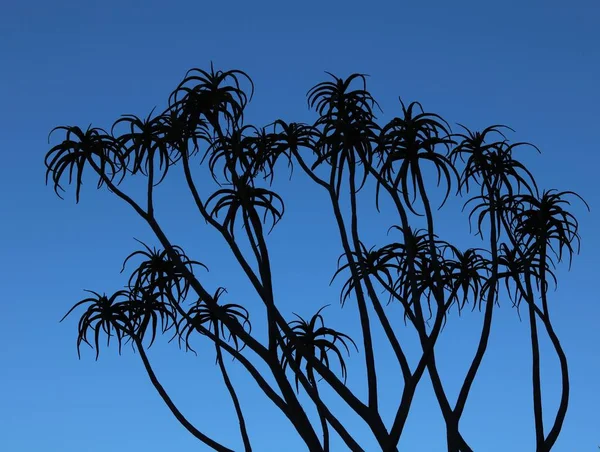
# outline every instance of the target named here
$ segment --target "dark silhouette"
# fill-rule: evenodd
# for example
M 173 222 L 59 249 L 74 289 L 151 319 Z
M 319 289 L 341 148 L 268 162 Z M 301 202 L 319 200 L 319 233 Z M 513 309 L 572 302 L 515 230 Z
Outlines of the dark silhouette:
M 243 408 L 228 374 L 224 354 L 232 357 L 245 368 L 265 394 L 289 420 L 310 451 L 329 451 L 330 434 L 337 433 L 351 451 L 364 450 L 320 397 L 319 385 L 328 385 L 367 424 L 383 451 L 396 451 L 419 382 L 427 370 L 445 421 L 449 451 L 472 451 L 460 427 L 461 417 L 486 350 L 495 307 L 502 295 L 517 307 L 526 302 L 532 349 L 532 386 L 536 451 L 550 451 L 560 433 L 568 406 L 569 384 L 567 360 L 552 325 L 547 301 L 549 282 L 556 283 L 555 264 L 579 251 L 578 222 L 566 209 L 575 192 L 539 191 L 533 176 L 514 156 L 529 143 L 510 143 L 499 124 L 474 133 L 460 124 L 461 133 L 452 133 L 449 124 L 438 115 L 425 112 L 419 103 L 402 104 L 401 114 L 380 127 L 373 112 L 378 105 L 366 88 L 366 76 L 357 74 L 320 83 L 308 92 L 308 104 L 320 116 L 313 125 L 276 121 L 263 128 L 243 125 L 243 112 L 255 88 L 244 71 L 215 71 L 191 70 L 170 96 L 167 111 L 143 119 L 127 114 L 116 121 L 110 132 L 97 128 L 59 127 L 67 136 L 46 155 L 47 176 L 59 196 L 66 173 L 72 183 L 74 170 L 77 203 L 84 169 L 97 175 L 99 188 L 105 186 L 134 209 L 149 225 L 163 248 L 153 250 L 145 244 L 124 261 L 141 260 L 124 289 L 109 296 L 96 293 L 76 304 L 65 317 L 79 307 L 87 307 L 79 322 L 78 351 L 83 342 L 100 352 L 100 335 L 115 339 L 119 347 L 128 342 L 138 351 L 152 383 L 176 418 L 191 434 L 217 451 L 232 450 L 195 428 L 177 408 L 156 377 L 144 349 L 153 344 L 157 332 L 171 334 L 185 350 L 194 352 L 189 339 L 197 333 L 214 343 L 217 362 L 234 406 L 245 451 L 252 450 L 252 433 L 247 430 Z M 285 320 L 274 297 L 266 236 L 284 215 L 283 199 L 270 189 L 278 160 L 299 166 L 330 200 L 343 249 L 334 277 L 345 277 L 340 299 L 343 305 L 353 295 L 359 312 L 361 341 L 326 326 L 321 308 L 311 319 Z M 267 342 L 261 343 L 251 335 L 250 314 L 242 305 L 222 302 L 224 287 L 211 293 L 193 273 L 201 265 L 168 239 L 154 214 L 153 191 L 176 163 L 182 165 L 188 187 L 201 216 L 221 234 L 266 307 Z M 436 343 L 454 305 L 459 312 L 468 305 L 484 311 L 479 344 L 455 402 L 449 401 L 436 366 Z M 461 249 L 439 238 L 422 165 L 432 165 L 444 190 L 443 206 L 455 188 L 457 196 L 468 196 L 469 219 L 486 248 Z M 370 180 L 376 184 L 376 206 L 386 194 L 397 212 L 397 223 L 391 226 L 398 240 L 380 248 L 367 248 L 358 235 L 357 192 Z M 378 409 L 379 391 L 371 329 L 379 321 L 398 361 L 404 386 L 392 425 L 384 425 Z M 562 391 L 559 406 L 551 425 L 544 425 L 538 335 L 547 334 L 561 363 Z M 386 303 L 400 303 L 406 323 L 417 331 L 422 350 L 419 362 L 410 364 L 389 320 Z M 345 386 L 345 354 L 350 352 L 349 344 L 364 352 L 368 400 L 362 401 Z M 200 195 L 193 173 L 196 158 L 207 165 L 219 188 L 209 196 Z M 139 203 L 119 188 L 123 178 L 138 173 L 147 179 L 147 196 Z M 297 397 L 304 390 L 315 405 L 318 419 L 311 419 Z M 270 384 L 254 365 L 258 361 L 267 366 L 274 379 Z M 417 230 L 410 224 L 415 215 L 424 217 L 426 228 Z M 252 85 L 249 97 L 240 85 L 244 79 Z M 340 201 L 342 192 L 351 202 L 347 212 Z M 242 253 L 241 239 L 250 245 L 251 253 Z M 341 379 L 333 370 L 340 364 Z

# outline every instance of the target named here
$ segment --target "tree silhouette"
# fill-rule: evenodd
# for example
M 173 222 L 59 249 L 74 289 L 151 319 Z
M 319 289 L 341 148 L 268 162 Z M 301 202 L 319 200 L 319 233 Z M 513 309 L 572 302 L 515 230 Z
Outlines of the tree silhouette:
M 440 115 L 425 112 L 421 103 L 401 104 L 400 116 L 379 127 L 373 110 L 380 107 L 367 90 L 365 74 L 355 74 L 318 84 L 308 92 L 308 104 L 319 116 L 313 125 L 277 120 L 262 128 L 244 124 L 243 112 L 255 89 L 249 75 L 239 70 L 217 71 L 191 70 L 170 96 L 167 110 L 143 119 L 127 114 L 116 120 L 109 132 L 98 128 L 56 127 L 65 133 L 63 141 L 50 149 L 46 157 L 47 176 L 59 196 L 67 172 L 79 202 L 83 171 L 95 173 L 99 183 L 134 209 L 153 231 L 162 248 L 144 247 L 124 259 L 142 258 L 125 287 L 109 296 L 93 292 L 70 309 L 65 316 L 86 305 L 79 322 L 77 348 L 85 343 L 100 353 L 100 336 L 115 337 L 119 347 L 128 342 L 139 353 L 151 381 L 179 422 L 199 440 L 218 451 L 232 450 L 196 428 L 181 413 L 158 380 L 145 352 L 158 334 L 170 331 L 183 350 L 194 352 L 191 340 L 208 340 L 213 342 L 217 363 L 235 409 L 245 451 L 252 450 L 252 432 L 248 430 L 242 406 L 223 359 L 227 354 L 245 369 L 265 395 L 288 419 L 310 451 L 329 451 L 332 431 L 354 452 L 364 448 L 321 397 L 319 385 L 327 385 L 368 426 L 383 451 L 396 451 L 418 386 L 426 370 L 445 421 L 449 451 L 472 451 L 459 423 L 487 348 L 495 307 L 504 296 L 517 308 L 525 301 L 528 310 L 532 357 L 532 387 L 536 451 L 550 451 L 561 430 L 568 406 L 569 378 L 566 356 L 552 325 L 548 302 L 549 281 L 556 283 L 555 266 L 567 255 L 570 262 L 579 249 L 578 221 L 566 209 L 574 193 L 549 190 L 540 194 L 532 173 L 515 157 L 527 143 L 510 143 L 499 124 L 476 133 L 461 125 L 462 133 L 455 133 Z M 321 308 L 309 319 L 287 319 L 275 300 L 267 236 L 284 215 L 284 199 L 271 189 L 277 164 L 282 157 L 293 170 L 294 163 L 327 193 L 343 249 L 334 277 L 345 277 L 340 296 L 342 306 L 353 298 L 357 306 L 361 341 L 326 325 Z M 153 193 L 173 165 L 181 165 L 186 183 L 199 213 L 223 238 L 266 308 L 267 340 L 263 343 L 251 334 L 250 312 L 241 304 L 220 302 L 227 290 L 209 291 L 194 270 L 202 264 L 189 258 L 181 247 L 172 244 L 155 215 Z M 437 367 L 435 348 L 446 324 L 455 305 L 459 314 L 467 305 L 484 312 L 477 348 L 454 403 L 450 402 Z M 359 237 L 358 192 L 370 181 L 375 182 L 375 205 L 379 211 L 381 197 L 387 195 L 398 219 L 390 228 L 399 240 L 378 248 L 368 248 Z M 398 363 L 404 387 L 391 425 L 384 425 L 379 408 L 380 389 L 375 364 L 373 327 L 381 326 Z M 457 197 L 466 197 L 464 208 L 484 247 L 463 249 L 441 239 L 433 211 L 445 205 L 455 187 Z M 560 362 L 562 386 L 560 404 L 549 430 L 543 425 L 539 337 L 546 333 Z M 422 351 L 417 363 L 410 363 L 390 319 L 389 304 L 401 305 L 406 326 L 416 330 Z M 345 354 L 350 354 L 349 343 L 363 354 L 366 374 L 367 399 L 363 402 L 346 385 Z M 123 179 L 138 174 L 147 180 L 146 198 L 138 202 L 120 188 Z M 208 195 L 200 195 L 194 171 L 198 164 L 206 164 L 218 188 Z M 439 206 L 432 205 L 430 184 L 424 175 L 427 165 L 434 170 L 445 197 Z M 312 419 L 298 398 L 302 390 L 315 406 L 319 419 Z M 265 365 L 273 378 L 269 383 L 256 364 Z M 340 367 L 341 379 L 329 358 L 333 356 Z M 425 227 L 417 230 L 410 222 L 425 221 Z M 250 83 L 250 96 L 241 88 L 244 80 Z M 342 194 L 350 199 L 349 210 L 342 201 Z

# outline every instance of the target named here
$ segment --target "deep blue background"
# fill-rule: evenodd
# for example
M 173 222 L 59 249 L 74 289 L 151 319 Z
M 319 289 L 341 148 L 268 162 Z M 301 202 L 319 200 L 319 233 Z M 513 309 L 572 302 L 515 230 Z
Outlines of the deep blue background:
M 112 292 L 126 282 L 119 272 L 123 258 L 138 247 L 132 236 L 156 245 L 150 231 L 127 206 L 86 178 L 81 202 L 76 207 L 72 188 L 62 202 L 44 182 L 43 158 L 49 147 L 46 134 L 57 124 L 108 126 L 123 112 L 146 116 L 154 106 L 165 107 L 167 96 L 191 67 L 246 70 L 256 83 L 256 95 L 248 110 L 247 121 L 261 126 L 279 117 L 291 121 L 310 121 L 316 118 L 306 107 L 305 91 L 327 77 L 326 70 L 345 77 L 354 72 L 369 73 L 369 87 L 384 109 L 384 122 L 400 112 L 397 97 L 422 102 L 426 109 L 476 129 L 502 122 L 517 130 L 510 138 L 536 143 L 544 153 L 522 152 L 542 187 L 579 191 L 593 207 L 590 215 L 577 203 L 572 210 L 580 217 L 583 247 L 570 272 L 560 266 L 558 291 L 550 296 L 556 328 L 569 357 L 572 385 L 570 409 L 556 451 L 588 451 L 600 444 L 598 333 L 597 255 L 600 250 L 597 188 L 600 58 L 600 5 L 595 1 L 413 2 L 205 2 L 109 1 L 4 2 L 0 16 L 0 289 L 0 451 L 152 451 L 198 449 L 198 444 L 173 418 L 152 387 L 137 356 L 127 349 L 120 358 L 114 347 L 103 352 L 98 363 L 86 349 L 80 362 L 75 352 L 76 317 L 58 325 L 59 318 L 89 289 Z M 280 176 L 277 186 L 286 200 L 286 216 L 270 237 L 278 300 L 285 314 L 312 315 L 321 304 L 332 303 L 324 312 L 333 327 L 356 333 L 356 311 L 351 301 L 342 311 L 336 301 L 340 283 L 327 287 L 341 249 L 327 200 L 297 169 L 291 182 Z M 489 349 L 462 420 L 464 435 L 476 451 L 532 451 L 533 429 L 527 328 L 506 299 L 498 310 Z M 198 359 L 163 340 L 149 352 L 156 371 L 180 407 L 202 430 L 237 450 L 240 446 L 233 411 L 209 346 L 200 346 Z M 244 303 L 260 319 L 262 309 L 225 246 L 193 210 L 175 171 L 159 192 L 158 214 L 171 238 L 212 270 L 202 277 L 208 287 L 227 286 L 230 301 Z M 292 429 L 233 362 L 229 367 L 240 389 L 256 451 L 301 451 L 305 449 Z M 445 329 L 437 356 L 452 399 L 474 351 L 481 314 L 466 312 Z M 404 451 L 444 451 L 444 424 L 425 377 L 401 442 Z M 383 347 L 380 370 L 384 419 L 388 423 L 399 393 L 397 368 L 387 363 Z M 361 215 L 361 225 L 370 245 L 383 245 L 392 214 L 374 215 L 368 204 Z M 443 238 L 471 243 L 465 216 L 456 215 L 456 204 L 451 204 L 438 223 Z M 549 419 L 558 404 L 558 365 L 545 341 L 544 391 Z M 348 384 L 362 397 L 364 389 L 362 354 L 352 354 Z M 377 450 L 371 436 L 353 415 L 341 414 L 366 450 Z M 414 345 L 414 337 L 399 323 L 405 343 Z M 312 274 L 311 284 L 301 282 Z

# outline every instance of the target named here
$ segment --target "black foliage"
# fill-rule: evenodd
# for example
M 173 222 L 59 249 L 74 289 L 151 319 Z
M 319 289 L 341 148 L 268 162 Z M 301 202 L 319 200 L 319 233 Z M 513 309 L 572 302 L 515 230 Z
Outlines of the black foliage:
M 580 245 L 579 223 L 569 208 L 571 198 L 583 199 L 571 191 L 539 190 L 532 172 L 516 158 L 519 151 L 530 143 L 508 141 L 505 125 L 493 125 L 477 132 L 459 124 L 462 133 L 453 133 L 448 122 L 416 102 L 400 102 L 399 115 L 380 126 L 373 110 L 380 107 L 367 89 L 365 73 L 320 82 L 307 93 L 308 105 L 319 117 L 312 125 L 276 120 L 264 127 L 244 124 L 244 110 L 254 94 L 254 83 L 243 70 L 215 71 L 211 63 L 210 71 L 193 68 L 171 94 L 165 111 L 142 118 L 123 114 L 108 132 L 101 128 L 56 127 L 65 137 L 46 154 L 46 178 L 60 197 L 65 177 L 75 188 L 75 199 L 79 203 L 84 171 L 94 173 L 98 183 L 135 208 L 155 234 L 162 248 L 146 246 L 126 257 L 121 272 L 132 258 L 142 260 L 129 276 L 126 288 L 109 296 L 90 291 L 91 296 L 76 303 L 65 315 L 85 307 L 78 324 L 77 350 L 84 342 L 99 353 L 101 336 L 116 339 L 119 348 L 129 341 L 138 352 L 155 387 L 183 427 L 214 450 L 231 450 L 198 431 L 178 410 L 160 384 L 143 349 L 152 345 L 158 333 L 172 332 L 182 349 L 194 352 L 192 338 L 214 341 L 216 358 L 235 407 L 245 451 L 252 450 L 242 407 L 221 355 L 227 353 L 248 372 L 268 398 L 284 413 L 311 451 L 329 450 L 329 428 L 334 429 L 350 450 L 363 450 L 321 397 L 317 382 L 324 381 L 369 427 L 382 450 L 395 451 L 422 373 L 429 372 L 447 426 L 448 451 L 471 451 L 459 428 L 460 418 L 487 347 L 494 308 L 506 296 L 517 309 L 524 302 L 529 308 L 532 350 L 536 355 L 539 333 L 547 333 L 561 362 L 561 403 L 549 431 L 541 424 L 540 371 L 535 362 L 532 368 L 537 451 L 552 449 L 566 416 L 569 382 L 566 358 L 551 324 L 547 298 L 549 283 L 557 284 L 556 265 L 568 257 L 569 266 Z M 352 337 L 325 324 L 321 308 L 311 318 L 286 321 L 276 301 L 266 237 L 284 217 L 284 199 L 271 188 L 280 163 L 285 161 L 292 175 L 295 164 L 327 192 L 344 249 L 331 281 L 344 274 L 340 297 L 342 307 L 353 298 L 358 309 L 369 400 L 365 403 L 346 387 L 348 343 L 359 349 Z M 207 290 L 194 269 L 207 267 L 170 242 L 154 214 L 153 192 L 174 165 L 183 165 L 185 180 L 201 216 L 222 235 L 265 307 L 267 339 L 265 345 L 252 336 L 249 305 L 221 301 L 226 289 Z M 434 349 L 454 305 L 460 314 L 467 305 L 484 312 L 477 351 L 454 404 L 449 401 L 438 373 Z M 455 189 L 456 196 L 469 196 L 464 204 L 469 223 L 484 246 L 462 249 L 440 238 L 423 173 L 425 164 L 434 167 L 443 196 L 441 209 Z M 378 411 L 375 357 L 371 324 L 380 323 L 399 363 L 404 388 L 393 425 L 385 426 Z M 370 180 L 375 183 L 375 205 L 379 211 L 381 196 L 388 195 L 394 207 L 396 240 L 382 246 L 369 246 L 360 240 L 357 194 Z M 405 322 L 417 331 L 423 354 L 415 367 L 409 363 L 378 294 L 383 293 L 389 303 L 401 304 Z M 131 174 L 148 179 L 146 210 L 118 187 Z M 218 188 L 202 197 L 193 171 L 204 163 Z M 317 408 L 322 440 L 296 395 L 302 388 Z M 265 363 L 274 381 L 268 382 L 254 364 Z M 350 200 L 350 212 L 343 212 L 341 200 L 343 189 Z M 411 225 L 415 215 L 423 218 L 427 225 L 419 229 Z M 242 252 L 241 240 L 251 245 L 249 256 Z M 342 379 L 338 378 L 332 361 L 337 361 Z M 241 86 L 248 81 L 250 94 Z

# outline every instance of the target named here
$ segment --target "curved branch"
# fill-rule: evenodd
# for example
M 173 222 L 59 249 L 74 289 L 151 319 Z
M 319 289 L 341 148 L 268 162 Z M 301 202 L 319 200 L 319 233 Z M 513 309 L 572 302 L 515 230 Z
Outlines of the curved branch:
M 228 448 L 213 440 L 209 437 L 205 435 L 193 426 L 183 415 L 177 408 L 163 387 L 158 380 L 151 366 L 142 344 L 140 340 L 135 335 L 131 335 L 139 352 L 145 368 L 149 376 L 152 383 L 163 400 L 173 414 L 182 425 L 195 437 L 215 450 L 222 452 L 234 452 L 233 450 Z
M 251 452 L 252 449 L 248 435 L 245 421 L 239 400 L 235 390 L 227 372 L 219 345 L 215 343 L 217 357 L 217 361 L 219 366 L 226 386 L 230 394 L 238 419 L 245 452 Z

